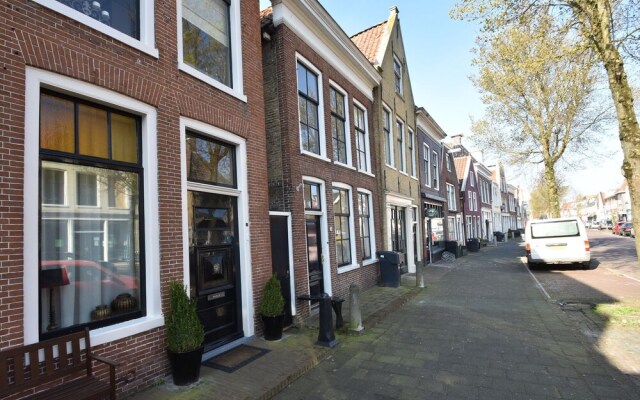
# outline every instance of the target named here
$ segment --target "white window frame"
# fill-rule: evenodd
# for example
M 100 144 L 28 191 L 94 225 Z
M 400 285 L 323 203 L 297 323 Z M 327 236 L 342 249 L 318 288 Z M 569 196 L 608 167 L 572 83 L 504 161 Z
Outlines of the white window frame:
M 478 209 L 477 197 L 477 193 L 476 192 L 472 192 L 474 208 L 474 211 L 477 211 Z
M 325 255 L 320 261 L 321 265 L 322 265 L 323 275 L 324 292 L 332 296 L 332 283 L 330 277 L 331 277 L 330 246 L 328 224 L 328 204 L 332 204 L 332 201 L 327 202 L 326 184 L 324 180 L 310 176 L 301 176 L 301 182 L 304 186 L 305 182 L 318 184 L 320 188 L 321 204 L 321 210 L 304 210 L 305 215 L 315 215 L 320 216 L 320 225 L 321 237 L 325 238 L 320 245 L 322 248 L 322 254 Z M 306 282 L 307 288 L 307 293 L 309 293 L 308 278 Z M 305 233 L 305 246 L 307 246 Z M 302 207 L 304 208 L 304 196 Z M 308 266 L 308 259 L 306 259 L 307 264 Z
M 182 0 L 176 0 L 177 18 L 177 29 L 178 65 L 178 69 L 220 90 L 246 103 L 248 97 L 244 94 L 243 83 L 242 52 L 241 19 L 240 0 L 230 0 L 229 11 L 229 37 L 231 44 L 231 66 L 232 88 L 183 62 L 183 43 L 182 20 Z
M 365 259 L 362 260 L 362 265 L 364 266 L 373 264 L 377 262 L 377 258 L 376 253 L 377 253 L 375 231 L 375 225 L 374 218 L 375 214 L 373 206 L 373 192 L 367 189 L 363 188 L 357 188 L 357 193 L 367 194 L 369 205 L 368 203 L 370 213 L 369 216 L 369 228 L 370 238 L 371 258 Z
M 394 75 L 394 91 L 400 95 L 402 97 L 404 93 L 403 88 L 404 81 L 403 83 L 403 65 L 399 58 L 394 53 L 393 56 L 393 63 L 395 64 L 397 63 L 399 68 L 398 69 L 399 73 L 398 77 L 399 81 L 399 90 L 395 87 L 396 73 L 394 64 L 392 67 Z
M 297 82 L 295 86 L 295 92 L 296 104 L 298 115 L 298 137 L 300 152 L 302 154 L 317 158 L 331 163 L 333 161 L 327 157 L 325 123 L 325 114 L 323 93 L 322 72 L 304 57 L 296 52 L 295 58 L 294 71 L 297 71 L 297 64 L 300 63 L 317 75 L 318 93 L 318 119 L 319 141 L 320 154 L 316 154 L 312 152 L 305 150 L 300 139 L 299 117 L 299 110 L 300 108 L 298 103 L 299 99 L 298 95 Z
M 354 98 L 353 100 L 354 108 L 359 108 L 364 114 L 364 122 L 365 138 L 364 149 L 367 166 L 367 169 L 360 169 L 356 164 L 356 168 L 361 172 L 373 176 L 373 172 L 371 163 L 370 140 L 370 132 L 368 126 L 368 115 L 369 111 L 365 106 Z M 354 125 L 354 131 L 357 133 L 355 129 L 355 122 Z M 355 109 L 354 111 L 354 119 L 355 117 Z M 355 143 L 358 143 L 357 138 Z
M 394 142 L 395 138 L 393 133 L 394 131 L 392 123 L 392 112 L 390 108 L 383 104 L 383 117 L 382 124 L 383 122 L 382 130 L 383 136 L 387 134 L 384 129 L 384 116 L 385 114 L 388 118 L 389 125 L 388 136 L 384 137 L 384 141 L 386 145 L 386 149 L 389 153 L 389 158 L 390 163 L 387 163 L 387 153 L 384 154 L 386 167 L 387 166 L 391 168 L 396 169 L 395 164 L 395 147 Z
M 181 150 L 181 181 L 182 203 L 183 257 L 183 283 L 188 286 L 190 282 L 190 277 L 188 209 L 187 202 L 189 190 L 226 195 L 237 198 L 237 212 L 238 242 L 241 249 L 239 256 L 240 270 L 242 309 L 242 321 L 245 337 L 251 336 L 255 333 L 253 320 L 255 313 L 252 288 L 252 259 L 249 223 L 249 215 L 247 166 L 248 162 L 246 140 L 228 131 L 185 117 L 180 117 Z M 235 147 L 236 173 L 236 188 L 232 188 L 197 182 L 190 182 L 187 177 L 186 140 L 187 131 L 197 133 L 205 137 L 225 142 Z
M 468 190 L 467 193 L 468 207 L 470 211 L 473 211 L 473 207 L 472 194 L 471 190 Z
M 154 25 L 155 21 L 154 4 L 154 0 L 139 0 L 140 7 L 139 11 L 140 19 L 140 39 L 136 39 L 82 13 L 70 7 L 55 0 L 33 0 L 34 2 L 85 25 L 95 30 L 113 38 L 129 46 L 147 54 L 157 59 L 159 56 L 159 52 L 155 45 L 155 29 Z
M 434 190 L 439 190 L 440 179 L 439 158 L 437 151 L 433 150 L 432 153 L 432 166 L 435 170 L 434 176 L 433 178 L 435 181 L 433 186 Z
M 471 216 L 466 216 L 466 223 L 466 227 L 465 231 L 466 235 L 466 239 L 470 239 L 472 234 L 473 225 L 472 218 Z
M 354 218 L 354 202 L 353 200 L 354 194 L 352 186 L 344 183 L 336 182 L 332 182 L 331 187 L 339 189 L 348 190 L 349 194 L 349 208 L 350 212 L 349 219 L 349 230 L 350 238 L 351 264 L 337 267 L 337 273 L 340 274 L 354 270 L 360 267 L 359 263 L 356 260 L 356 242 Z M 335 243 L 335 231 L 334 229 L 333 251 L 336 252 Z M 333 208 L 331 211 L 333 217 Z M 332 205 L 332 202 L 328 203 Z
M 451 155 L 448 153 L 446 153 L 446 163 L 447 171 L 449 172 L 453 171 L 451 169 Z
M 349 97 L 347 92 L 333 80 L 329 79 L 329 83 L 331 88 L 344 96 L 344 102 L 345 124 L 344 131 L 345 135 L 346 157 L 346 163 L 343 163 L 336 160 L 332 160 L 334 164 L 346 167 L 351 169 L 355 169 L 352 157 L 351 132 L 350 134 L 350 116 Z M 331 111 L 329 107 L 329 115 L 331 115 Z M 324 118 L 321 114 L 318 118 Z M 332 134 L 330 139 L 333 140 Z M 318 88 L 319 91 L 322 88 Z
M 146 294 L 146 316 L 96 329 L 91 331 L 92 344 L 99 345 L 141 333 L 163 326 L 164 320 L 162 312 L 160 290 L 160 242 L 158 225 L 157 150 L 157 110 L 150 105 L 98 86 L 64 76 L 26 66 L 25 124 L 24 217 L 24 243 L 38 243 L 39 231 L 39 147 L 40 95 L 41 89 L 46 88 L 72 94 L 77 97 L 87 99 L 141 116 L 142 161 L 144 182 L 143 194 L 145 199 L 144 206 L 144 236 L 145 262 Z M 24 344 L 36 343 L 39 339 L 39 305 L 37 301 L 24 302 Z M 23 274 L 23 293 L 38 293 L 38 268 L 25 268 Z M 24 254 L 25 265 L 39 265 L 38 252 L 25 245 Z
M 455 195 L 455 186 L 449 183 L 446 183 L 447 187 L 447 193 L 448 205 L 449 211 L 457 211 Z
M 416 152 L 416 136 L 414 131 L 410 128 L 408 128 L 408 145 L 410 145 L 409 158 L 410 156 L 409 172 L 410 176 L 416 178 L 416 156 L 415 158 Z
M 471 187 L 475 187 L 475 177 L 473 173 L 474 172 L 470 172 L 469 176 L 470 184 Z
M 399 162 L 398 169 L 400 173 L 406 175 L 406 151 L 405 122 L 401 119 L 396 116 L 396 130 L 399 135 L 394 138 L 397 142 L 397 138 L 401 139 L 399 147 L 399 152 L 398 156 Z
M 427 166 L 425 166 L 425 186 L 430 187 L 431 187 L 431 154 L 430 147 L 425 143 L 423 143 L 423 165 L 425 160 L 427 162 Z

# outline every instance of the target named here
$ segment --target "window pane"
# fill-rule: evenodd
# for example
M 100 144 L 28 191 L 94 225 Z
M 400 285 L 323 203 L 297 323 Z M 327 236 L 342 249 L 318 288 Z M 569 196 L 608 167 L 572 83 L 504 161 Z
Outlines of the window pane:
M 120 114 L 112 113 L 111 116 L 111 136 L 112 158 L 114 160 L 135 163 L 137 163 L 137 154 L 138 150 L 137 145 L 137 126 L 135 118 L 126 116 Z
M 79 104 L 78 119 L 78 130 L 79 154 L 109 159 L 109 154 L 107 128 L 107 111 L 83 104 Z
M 43 169 L 41 173 L 41 185 L 42 200 L 43 204 L 61 205 L 65 205 L 65 173 L 63 170 Z
M 74 114 L 74 103 L 69 100 L 63 99 L 45 94 L 42 94 L 40 100 L 40 147 L 44 149 L 55 150 L 70 153 L 75 153 Z
M 58 0 L 59 2 L 68 6 L 96 20 L 121 32 L 136 39 L 139 39 L 139 4 L 138 0 L 103 0 L 88 2 L 90 1 L 64 0 Z
M 229 6 L 225 0 L 182 0 L 183 61 L 201 72 L 226 85 L 231 86 L 230 31 L 229 26 Z
M 312 99 L 317 101 L 318 99 L 318 89 L 317 76 L 313 73 L 312 72 L 307 70 L 307 95 Z
M 299 63 L 297 65 L 297 77 L 298 91 L 299 91 L 305 94 L 307 93 L 307 79 L 306 68 Z
M 138 202 L 138 174 L 107 169 L 59 163 L 50 163 L 57 170 L 65 171 L 68 176 L 76 176 L 78 184 L 77 198 L 91 198 L 83 203 L 95 202 L 97 194 L 96 183 L 101 181 L 100 187 L 108 187 L 101 182 L 109 182 L 116 176 L 123 185 L 127 185 L 127 192 L 130 196 L 127 208 L 123 210 L 112 210 L 104 207 L 98 212 L 89 213 L 81 209 L 40 206 L 41 220 L 40 251 L 41 255 L 40 270 L 40 333 L 46 333 L 69 327 L 117 317 L 141 310 L 140 240 Z
M 319 131 L 316 129 L 309 128 L 309 151 L 314 153 L 316 154 L 320 154 L 319 135 Z
M 188 170 L 188 179 L 236 187 L 235 174 L 235 150 L 232 146 L 199 137 L 188 135 L 186 141 L 186 154 Z
M 76 177 L 76 183 L 77 205 L 82 206 L 98 206 L 97 181 L 97 177 L 94 173 L 81 172 L 77 172 Z

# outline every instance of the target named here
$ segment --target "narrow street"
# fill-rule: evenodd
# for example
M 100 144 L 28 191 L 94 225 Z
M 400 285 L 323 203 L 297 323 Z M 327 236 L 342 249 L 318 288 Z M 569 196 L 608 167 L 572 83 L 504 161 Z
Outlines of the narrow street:
M 449 271 L 401 309 L 361 336 L 345 340 L 327 360 L 279 394 L 277 399 L 503 399 L 637 399 L 640 388 L 627 376 L 611 363 L 594 342 L 585 337 L 572 317 L 554 302 L 548 301 L 520 259 L 523 254 L 522 242 L 514 241 L 473 253 L 453 265 L 430 266 L 427 271 L 445 268 Z

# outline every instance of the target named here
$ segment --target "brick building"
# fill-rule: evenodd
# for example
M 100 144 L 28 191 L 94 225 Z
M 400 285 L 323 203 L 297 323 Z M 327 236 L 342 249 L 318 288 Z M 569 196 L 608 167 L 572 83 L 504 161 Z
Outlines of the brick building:
M 198 301 L 198 309 L 207 331 L 205 351 L 212 351 L 257 332 L 255 306 L 271 271 L 265 126 L 262 76 L 259 1 L 213 0 L 208 3 L 135 1 L 6 0 L 0 18 L 0 182 L 0 348 L 31 343 L 88 326 L 97 352 L 120 361 L 118 390 L 120 394 L 144 388 L 169 372 L 164 346 L 164 314 L 167 310 L 167 285 L 172 280 L 184 281 Z
M 418 177 L 415 108 L 400 24 L 398 7 L 391 7 L 388 19 L 353 36 L 353 41 L 382 76 L 381 84 L 374 90 L 374 108 L 373 131 L 379 145 L 376 149 L 379 168 L 378 180 L 380 189 L 379 198 L 383 208 L 382 239 L 382 249 L 403 252 L 408 272 L 415 272 L 416 263 L 422 260 L 422 225 L 419 220 L 421 200 L 420 182 Z
M 287 310 L 292 316 L 305 317 L 317 303 L 292 300 L 299 294 L 347 296 L 350 284 L 355 283 L 362 287 L 369 287 L 376 283 L 378 272 L 376 250 L 381 248 L 379 227 L 381 219 L 376 174 L 377 156 L 375 139 L 372 134 L 373 120 L 373 90 L 380 80 L 378 73 L 321 5 L 316 0 L 302 1 L 283 0 L 262 11 L 264 85 L 269 167 L 269 199 L 272 225 L 273 263 L 274 272 L 280 277 L 288 300 Z

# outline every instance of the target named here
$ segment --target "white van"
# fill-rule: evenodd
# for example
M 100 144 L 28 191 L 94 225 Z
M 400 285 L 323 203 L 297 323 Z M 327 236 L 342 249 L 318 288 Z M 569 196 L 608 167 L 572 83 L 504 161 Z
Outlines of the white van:
M 525 230 L 525 245 L 528 263 L 530 267 L 543 264 L 580 263 L 585 270 L 589 268 L 591 257 L 589 242 L 584 224 L 580 219 L 572 217 L 541 220 L 532 220 L 527 223 Z

